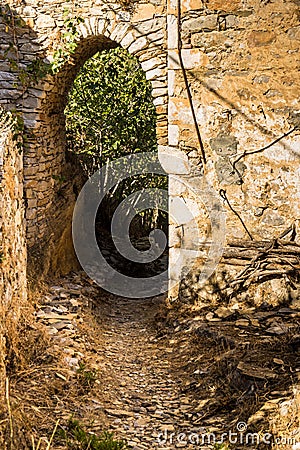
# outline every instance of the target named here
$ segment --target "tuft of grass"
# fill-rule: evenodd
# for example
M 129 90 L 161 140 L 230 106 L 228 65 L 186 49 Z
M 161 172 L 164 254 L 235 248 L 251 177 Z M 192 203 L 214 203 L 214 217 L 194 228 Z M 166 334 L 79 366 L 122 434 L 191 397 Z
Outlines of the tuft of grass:
M 65 445 L 67 449 L 74 450 L 123 450 L 127 449 L 127 443 L 123 440 L 115 440 L 112 433 L 105 431 L 101 435 L 91 434 L 84 430 L 83 426 L 78 421 L 71 418 L 70 419 L 66 428 L 60 428 L 57 432 L 57 436 L 60 442 Z
M 228 446 L 226 445 L 228 444 L 222 443 L 218 443 L 214 444 L 214 450 L 230 450 Z
M 97 372 L 95 369 L 89 370 L 87 369 L 85 364 L 81 362 L 80 361 L 79 366 L 79 367 L 77 371 L 77 379 L 81 387 L 85 390 L 91 389 L 94 385 L 96 380 L 97 380 Z

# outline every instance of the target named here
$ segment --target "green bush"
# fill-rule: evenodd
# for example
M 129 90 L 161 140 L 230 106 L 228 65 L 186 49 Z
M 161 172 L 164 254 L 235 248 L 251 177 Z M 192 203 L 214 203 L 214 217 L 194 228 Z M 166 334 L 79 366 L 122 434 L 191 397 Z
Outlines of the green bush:
M 153 103 L 151 82 L 147 81 L 144 73 L 136 57 L 132 56 L 125 49 L 116 48 L 99 52 L 84 63 L 73 84 L 65 111 L 66 119 L 66 133 L 68 150 L 76 154 L 85 172 L 88 177 L 110 161 L 131 154 L 143 152 L 157 152 L 156 123 L 156 111 Z M 101 207 L 102 220 L 109 225 L 116 206 L 133 192 L 149 188 L 158 188 L 167 189 L 167 177 L 144 173 L 122 181 L 106 197 Z M 146 211 L 139 214 L 142 223 L 147 230 L 154 227 L 162 228 L 167 222 L 165 212 Z
M 115 440 L 112 433 L 104 432 L 100 435 L 91 434 L 85 431 L 82 425 L 78 421 L 71 418 L 68 423 L 67 427 L 61 428 L 57 431 L 57 437 L 60 443 L 64 445 L 71 450 L 123 450 L 127 449 L 127 445 L 125 441 L 121 440 Z

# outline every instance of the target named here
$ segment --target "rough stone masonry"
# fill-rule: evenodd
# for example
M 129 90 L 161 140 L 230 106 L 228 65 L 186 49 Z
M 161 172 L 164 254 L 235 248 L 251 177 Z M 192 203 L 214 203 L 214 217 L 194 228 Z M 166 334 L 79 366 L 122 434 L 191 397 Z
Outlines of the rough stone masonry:
M 25 200 L 29 261 L 36 270 L 37 262 L 42 272 L 66 272 L 76 266 L 76 259 L 72 251 L 71 220 L 77 186 L 70 162 L 66 161 L 64 114 L 68 91 L 81 65 L 97 51 L 120 45 L 136 56 L 153 87 L 153 101 L 157 110 L 157 139 L 160 152 L 180 155 L 185 169 L 169 166 L 170 173 L 183 176 L 192 183 L 205 175 L 218 196 L 221 190 L 242 219 L 253 239 L 271 239 L 299 219 L 299 156 L 300 152 L 299 129 L 299 83 L 300 13 L 299 0 L 182 0 L 180 18 L 177 0 L 136 1 L 129 10 L 119 3 L 99 0 L 84 0 L 79 4 L 57 0 L 39 1 L 29 0 L 1 1 L 7 12 L 0 19 L 0 72 L 1 104 L 6 110 L 18 110 L 23 115 L 27 137 L 24 153 Z M 192 256 L 196 246 L 209 241 L 211 225 L 208 212 L 201 204 L 201 189 L 193 192 L 170 175 L 170 214 L 178 197 L 183 197 L 189 208 L 198 217 L 191 225 L 183 214 L 179 223 L 170 223 L 170 278 L 175 279 L 181 275 L 184 251 Z M 39 55 L 50 61 L 63 31 L 66 8 L 70 17 L 80 16 L 85 21 L 78 25 L 78 46 L 70 64 L 66 64 L 56 76 L 48 76 L 25 90 L 18 79 L 20 67 L 24 69 Z M 229 208 L 224 197 L 219 199 L 227 215 L 226 238 L 248 239 L 247 231 L 236 214 Z M 179 40 L 182 44 L 181 54 L 193 101 L 195 115 L 200 131 L 207 162 L 204 167 L 179 54 Z M 191 234 L 195 226 L 200 229 L 200 242 L 185 242 L 184 237 Z M 250 154 L 272 143 L 276 142 L 264 151 Z M 15 69 L 10 60 L 16 60 L 19 70 Z M 14 18 L 14 25 L 7 21 L 7 16 Z M 4 197 L 0 209 L 6 207 Z M 177 287 L 172 295 L 177 296 Z

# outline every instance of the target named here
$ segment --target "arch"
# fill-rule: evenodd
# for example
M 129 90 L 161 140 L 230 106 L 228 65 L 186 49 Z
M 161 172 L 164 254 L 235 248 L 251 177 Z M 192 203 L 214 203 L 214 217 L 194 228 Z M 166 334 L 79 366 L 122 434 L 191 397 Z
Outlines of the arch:
M 167 106 L 167 57 L 160 44 L 164 38 L 163 31 L 159 29 L 159 21 L 150 30 L 150 34 L 142 34 L 149 32 L 145 23 L 135 27 L 129 22 L 96 17 L 88 17 L 78 27 L 80 34 L 76 50 L 69 61 L 55 77 L 47 77 L 33 93 L 36 102 L 34 114 L 26 114 L 27 99 L 24 100 L 25 124 L 32 131 L 25 154 L 24 162 L 27 232 L 29 272 L 62 273 L 76 268 L 77 262 L 73 249 L 71 234 L 71 221 L 76 195 L 83 182 L 79 169 L 66 155 L 65 140 L 65 123 L 64 112 L 68 93 L 81 66 L 96 53 L 102 50 L 121 46 L 138 58 L 147 78 L 152 84 L 152 94 L 157 113 L 157 134 L 158 144 L 166 145 L 168 137 Z M 33 98 L 29 97 L 29 101 L 33 104 Z

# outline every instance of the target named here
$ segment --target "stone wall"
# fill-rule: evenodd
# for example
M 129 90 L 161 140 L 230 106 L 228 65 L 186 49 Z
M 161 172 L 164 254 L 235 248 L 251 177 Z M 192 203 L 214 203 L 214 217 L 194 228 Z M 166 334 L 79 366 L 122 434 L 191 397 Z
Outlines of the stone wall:
M 153 100 L 157 110 L 157 135 L 159 144 L 166 144 L 168 131 L 167 126 L 167 86 L 166 17 L 165 7 L 155 3 L 139 3 L 131 14 L 116 3 L 82 1 L 80 6 L 65 4 L 60 0 L 56 0 L 38 6 L 28 2 L 10 2 L 10 11 L 17 17 L 22 19 L 22 23 L 13 31 L 3 23 L 0 36 L 4 39 L 3 50 L 7 48 L 9 41 L 15 39 L 18 50 L 18 64 L 27 68 L 38 54 L 50 62 L 57 42 L 64 27 L 64 9 L 69 9 L 69 17 L 79 16 L 85 21 L 78 26 L 79 33 L 77 49 L 70 63 L 65 65 L 56 77 L 48 77 L 24 92 L 16 89 L 17 73 L 12 73 L 6 60 L 0 65 L 3 94 L 1 100 L 9 108 L 22 109 L 26 130 L 29 136 L 24 161 L 27 231 L 30 267 L 35 272 L 67 272 L 78 265 L 72 248 L 71 231 L 72 212 L 80 182 L 74 175 L 74 168 L 66 163 L 64 113 L 68 92 L 77 73 L 84 62 L 98 51 L 120 45 L 138 58 L 147 78 L 153 84 Z
M 279 235 L 299 217 L 299 129 L 295 128 L 299 123 L 299 2 L 295 0 L 227 0 L 181 0 L 181 12 L 177 0 L 162 2 L 156 0 L 135 2 L 130 12 L 116 2 L 82 1 L 80 6 L 53 0 L 37 4 L 28 0 L 24 2 L 9 1 L 11 15 L 22 20 L 15 29 L 3 22 L 0 26 L 2 54 L 7 53 L 0 62 L 1 102 L 8 108 L 22 110 L 28 137 L 24 160 L 27 231 L 30 260 L 44 272 L 68 271 L 76 265 L 71 242 L 71 216 L 81 174 L 73 178 L 74 167 L 66 162 L 63 112 L 70 87 L 81 65 L 97 51 L 119 45 L 136 55 L 153 87 L 153 100 L 157 110 L 157 132 L 159 151 L 179 155 L 186 169 L 170 168 L 170 213 L 178 211 L 178 198 L 183 198 L 196 219 L 187 225 L 188 220 L 183 213 L 178 223 L 170 223 L 170 278 L 176 281 L 187 261 L 196 258 L 197 266 L 201 265 L 211 241 L 216 239 L 222 247 L 225 239 L 270 239 Z M 48 77 L 29 89 L 16 88 L 17 74 L 7 61 L 7 56 L 17 57 L 13 51 L 16 46 L 19 67 L 27 68 L 38 54 L 50 61 L 64 27 L 65 7 L 70 17 L 81 16 L 85 21 L 78 26 L 79 43 L 71 62 L 64 66 L 56 77 Z M 194 123 L 184 75 L 189 83 L 195 113 L 207 162 L 203 165 L 203 158 Z M 179 54 L 178 24 L 180 29 L 181 53 L 185 73 L 182 69 Z M 211 235 L 211 213 L 214 217 L 215 234 Z M 223 229 L 222 209 L 226 213 L 227 227 Z M 184 186 L 176 177 L 176 173 L 186 182 Z M 240 217 L 230 209 L 225 197 Z M 9 48 L 9 42 L 14 42 L 14 48 Z M 255 152 L 273 143 L 263 151 Z M 212 208 L 208 211 L 210 199 Z
M 13 340 L 18 338 L 16 331 L 21 309 L 26 304 L 26 257 L 25 234 L 24 208 L 23 197 L 23 166 L 22 153 L 13 139 L 13 122 L 9 115 L 0 110 L 0 207 L 0 297 L 1 301 L 0 308 L 0 388 L 2 393 L 5 373 L 5 361 L 8 349 L 13 347 Z
M 277 237 L 299 218 L 300 207 L 299 196 L 299 167 L 300 149 L 299 126 L 300 111 L 299 94 L 299 53 L 300 47 L 299 2 L 278 0 L 271 1 L 245 0 L 224 1 L 214 0 L 201 1 L 183 0 L 181 8 L 181 24 L 182 56 L 191 88 L 196 117 L 199 125 L 207 161 L 204 168 L 182 71 L 179 63 L 177 25 L 178 13 L 176 0 L 169 0 L 168 9 L 169 56 L 169 146 L 176 151 L 180 150 L 188 156 L 190 176 L 196 167 L 199 173 L 204 173 L 218 195 L 220 190 L 226 195 L 232 207 L 238 212 L 253 239 L 262 240 Z M 220 197 L 227 217 L 226 236 L 227 242 L 234 238 L 251 239 L 238 217 L 229 208 L 227 203 Z M 171 268 L 176 268 L 175 261 L 182 249 L 184 230 L 182 226 L 171 234 Z M 202 211 L 198 219 L 204 241 L 206 236 L 211 239 L 210 220 Z M 193 199 L 178 182 L 171 189 L 171 200 L 181 195 L 188 197 L 192 206 Z M 243 153 L 261 149 L 289 132 L 288 136 L 263 151 L 244 157 Z M 201 203 L 201 191 L 198 198 Z

